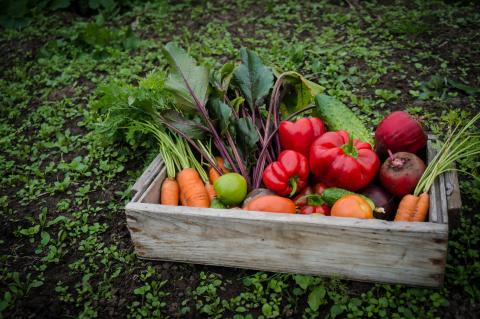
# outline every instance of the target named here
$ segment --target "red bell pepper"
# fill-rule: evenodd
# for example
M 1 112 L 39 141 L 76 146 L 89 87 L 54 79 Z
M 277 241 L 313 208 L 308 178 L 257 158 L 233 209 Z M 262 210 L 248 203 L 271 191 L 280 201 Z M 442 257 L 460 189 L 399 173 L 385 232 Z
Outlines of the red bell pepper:
M 324 182 L 331 187 L 339 187 L 352 191 L 356 191 L 368 185 L 374 178 L 380 166 L 380 161 L 377 155 L 372 149 L 370 144 L 356 139 L 352 139 L 346 131 L 339 131 L 337 132 L 328 132 L 315 140 L 311 146 L 310 153 L 310 168 L 313 174 L 320 180 Z
M 328 187 L 322 183 L 317 183 L 313 188 L 309 186 L 304 189 L 300 194 L 295 197 L 294 201 L 297 207 L 297 212 L 300 214 L 317 214 L 330 215 L 330 208 L 327 203 L 324 202 L 321 197 L 322 192 Z
M 310 147 L 314 140 L 326 132 L 325 126 L 321 119 L 317 118 L 301 118 L 294 123 L 289 121 L 283 121 L 280 123 L 278 133 L 282 150 L 294 150 L 308 157 L 309 153 Z
M 266 168 L 262 176 L 263 182 L 267 188 L 282 196 L 288 195 L 290 196 L 294 195 L 297 191 L 301 191 L 306 186 L 309 174 L 308 161 L 306 157 L 300 153 L 290 150 L 282 151 L 278 157 L 277 161 L 270 163 Z

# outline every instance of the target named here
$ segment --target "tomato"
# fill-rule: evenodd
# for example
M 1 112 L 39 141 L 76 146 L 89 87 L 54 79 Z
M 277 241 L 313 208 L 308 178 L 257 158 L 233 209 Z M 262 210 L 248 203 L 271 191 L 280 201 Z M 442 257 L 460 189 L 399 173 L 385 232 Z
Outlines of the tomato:
M 365 199 L 357 195 L 346 195 L 335 202 L 331 210 L 331 216 L 342 217 L 362 218 L 366 219 L 373 218 L 373 211 L 371 207 Z
M 287 213 L 296 214 L 296 207 L 294 202 L 290 199 L 282 197 L 275 195 L 268 195 L 266 196 L 260 196 L 252 200 L 246 205 L 244 207 L 245 210 L 254 211 L 260 211 L 278 213 Z
M 214 183 L 214 188 L 216 193 L 217 198 L 223 203 L 230 206 L 239 204 L 245 199 L 247 192 L 247 184 L 245 179 L 242 175 L 235 173 L 228 173 L 219 177 Z

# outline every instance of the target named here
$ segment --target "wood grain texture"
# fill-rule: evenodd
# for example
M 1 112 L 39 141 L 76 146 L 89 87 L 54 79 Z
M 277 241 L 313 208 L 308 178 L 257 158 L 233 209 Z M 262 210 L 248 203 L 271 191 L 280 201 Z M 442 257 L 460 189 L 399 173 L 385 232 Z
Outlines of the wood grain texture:
M 160 171 L 155 177 L 148 188 L 143 192 L 138 200 L 138 202 L 142 203 L 159 204 L 160 202 L 161 185 L 166 177 L 166 167 L 163 166 Z
M 126 208 L 128 226 L 138 255 L 143 258 L 191 262 L 203 264 L 227 266 L 270 271 L 335 276 L 363 281 L 375 281 L 426 286 L 438 286 L 442 284 L 445 264 L 448 229 L 447 225 L 431 223 L 410 223 L 314 216 L 253 212 L 238 210 L 202 209 L 135 203 L 129 203 Z
M 434 182 L 429 192 L 430 199 L 429 216 L 428 220 L 433 223 L 437 223 L 448 224 L 448 207 L 447 202 L 446 189 L 445 174 L 441 174 Z M 438 152 L 433 146 L 436 138 L 429 134 L 429 138 L 427 142 L 427 163 L 430 163 Z
M 458 175 L 456 171 L 450 171 L 445 174 L 445 190 L 447 198 L 448 219 L 449 229 L 455 229 L 460 225 L 461 209 L 462 204 L 459 184 L 458 179 Z
M 131 189 L 134 193 L 132 201 L 137 201 L 138 199 L 143 193 L 150 185 L 153 180 L 164 166 L 164 162 L 160 154 L 155 157 L 155 158 L 149 165 L 142 174 L 137 180 Z

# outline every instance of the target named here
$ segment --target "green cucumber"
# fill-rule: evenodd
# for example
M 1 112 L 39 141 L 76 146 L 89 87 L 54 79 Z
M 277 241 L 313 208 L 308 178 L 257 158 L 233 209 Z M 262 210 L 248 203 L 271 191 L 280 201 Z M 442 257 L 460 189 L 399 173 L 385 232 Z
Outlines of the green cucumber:
M 323 200 L 331 207 L 333 206 L 336 201 L 343 197 L 347 195 L 357 195 L 365 199 L 369 205 L 372 209 L 373 210 L 375 209 L 375 205 L 373 201 L 369 198 L 363 195 L 352 192 L 351 191 L 339 188 L 328 188 L 323 191 L 321 195 Z
M 371 133 L 364 124 L 346 105 L 330 96 L 319 94 L 315 98 L 316 109 L 314 110 L 314 114 L 323 120 L 328 128 L 328 129 L 333 131 L 344 130 L 350 133 L 355 138 L 370 143 L 373 149 L 374 145 L 374 140 Z

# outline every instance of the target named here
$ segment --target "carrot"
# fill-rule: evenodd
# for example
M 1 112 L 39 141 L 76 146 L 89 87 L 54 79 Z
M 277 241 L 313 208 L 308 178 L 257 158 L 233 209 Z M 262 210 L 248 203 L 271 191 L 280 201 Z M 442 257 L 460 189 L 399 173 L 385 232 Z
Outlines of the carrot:
M 182 206 L 186 206 L 186 202 L 184 197 L 185 197 L 183 192 L 180 191 L 180 202 Z
M 213 185 L 207 182 L 205 185 L 205 187 L 207 191 L 210 201 L 214 201 L 212 200 L 216 197 L 216 193 L 214 188 Z
M 419 196 L 419 200 L 417 203 L 416 209 L 413 216 L 412 221 L 421 222 L 425 221 L 427 219 L 427 215 L 429 210 L 429 196 L 427 193 L 423 193 Z
M 207 208 L 210 206 L 210 202 L 207 191 L 203 182 L 199 174 L 195 169 L 191 168 L 185 168 L 177 174 L 177 181 L 179 185 L 181 199 L 183 195 L 183 203 L 185 206 L 196 207 L 202 207 Z
M 429 196 L 427 193 L 423 193 L 419 196 L 411 195 L 405 195 L 400 202 L 394 221 L 412 221 L 421 222 L 425 221 L 428 213 L 429 207 Z
M 169 178 L 164 179 L 166 180 L 162 183 L 161 191 L 160 202 L 162 205 L 167 205 L 178 206 L 179 200 L 179 187 L 177 181 L 174 179 L 169 177 Z
M 226 173 L 231 172 L 225 166 L 224 158 L 217 156 L 215 158 L 218 168 L 221 170 L 222 174 Z M 208 172 L 209 176 L 209 180 L 212 185 L 213 185 L 216 180 L 221 174 L 220 174 L 212 167 L 210 167 Z
M 210 185 L 212 185 L 220 176 L 220 175 L 213 167 L 209 167 L 209 170 L 208 170 Z

